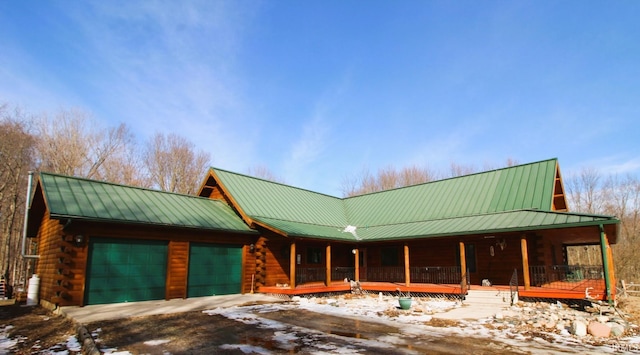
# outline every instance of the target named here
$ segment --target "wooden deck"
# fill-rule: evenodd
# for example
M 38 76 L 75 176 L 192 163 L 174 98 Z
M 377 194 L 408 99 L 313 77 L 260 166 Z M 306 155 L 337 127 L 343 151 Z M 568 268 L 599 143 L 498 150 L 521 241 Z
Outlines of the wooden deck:
M 531 287 L 526 291 L 523 286 L 518 286 L 518 293 L 520 298 L 567 299 L 583 300 L 588 299 L 606 301 L 606 293 L 603 281 L 594 286 L 593 280 L 585 280 L 584 282 L 558 283 L 553 283 L 539 287 Z M 379 282 L 360 282 L 361 290 L 372 292 L 407 292 L 429 294 L 458 295 L 462 294 L 460 284 L 421 284 L 413 283 L 408 287 L 403 283 Z M 323 283 L 309 283 L 297 286 L 293 289 L 289 287 L 280 287 L 274 286 L 270 287 L 262 286 L 258 292 L 262 293 L 286 295 L 290 296 L 312 294 L 351 292 L 350 282 L 336 281 L 327 286 Z M 492 290 L 509 291 L 510 287 L 506 285 L 494 285 L 489 287 L 472 285 L 469 289 L 478 290 Z M 588 288 L 588 295 L 584 292 Z

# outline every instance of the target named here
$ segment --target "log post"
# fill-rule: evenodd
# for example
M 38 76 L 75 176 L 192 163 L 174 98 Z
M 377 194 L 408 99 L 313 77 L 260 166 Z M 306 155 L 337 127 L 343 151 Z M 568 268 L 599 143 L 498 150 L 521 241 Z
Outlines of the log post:
M 405 280 L 405 284 L 408 288 L 410 285 L 410 271 L 409 252 L 409 248 L 408 243 L 404 243 L 404 266 Z
M 359 250 L 360 249 L 356 248 L 352 250 L 356 251 L 354 252 L 355 266 L 355 276 L 354 274 L 355 281 L 359 282 Z
M 329 242 L 326 247 L 326 287 L 331 286 L 332 276 L 332 275 L 331 268 L 332 270 L 331 261 L 331 245 Z
M 521 238 L 521 243 L 522 263 L 523 269 L 524 289 L 529 291 L 530 287 L 530 275 L 529 270 L 528 251 L 527 240 L 526 235 L 522 235 Z
M 290 287 L 291 289 L 295 289 L 296 285 L 296 245 L 295 240 L 293 240 L 290 245 Z
M 607 301 L 611 304 L 613 303 L 612 290 L 612 272 L 609 258 L 610 254 L 609 248 L 610 248 L 608 241 L 603 225 L 599 225 L 600 231 L 600 237 L 602 260 L 606 292 Z
M 467 272 L 466 260 L 465 245 L 463 241 L 460 241 L 459 243 L 460 263 L 462 280 L 461 281 L 461 287 L 463 292 L 465 292 L 467 288 L 467 277 L 466 270 Z

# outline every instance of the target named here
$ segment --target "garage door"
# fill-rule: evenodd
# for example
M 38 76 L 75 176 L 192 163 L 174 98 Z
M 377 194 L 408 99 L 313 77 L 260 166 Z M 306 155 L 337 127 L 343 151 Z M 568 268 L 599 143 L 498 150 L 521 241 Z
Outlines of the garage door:
M 210 296 L 214 295 L 235 294 L 241 292 L 242 254 L 242 248 L 237 246 L 191 243 L 189 261 L 188 286 L 187 293 L 188 297 Z
M 85 304 L 99 304 L 164 299 L 165 294 L 168 243 L 161 241 L 131 240 L 105 238 L 92 238 L 89 247 Z

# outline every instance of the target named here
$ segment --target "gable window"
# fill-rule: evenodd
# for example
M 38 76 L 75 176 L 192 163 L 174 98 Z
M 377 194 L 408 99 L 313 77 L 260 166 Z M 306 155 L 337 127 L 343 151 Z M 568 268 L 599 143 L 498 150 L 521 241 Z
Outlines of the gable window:
M 322 249 L 320 248 L 307 248 L 307 263 L 310 264 L 321 264 L 322 262 Z
M 381 265 L 384 266 L 399 266 L 398 247 L 386 247 L 381 249 Z

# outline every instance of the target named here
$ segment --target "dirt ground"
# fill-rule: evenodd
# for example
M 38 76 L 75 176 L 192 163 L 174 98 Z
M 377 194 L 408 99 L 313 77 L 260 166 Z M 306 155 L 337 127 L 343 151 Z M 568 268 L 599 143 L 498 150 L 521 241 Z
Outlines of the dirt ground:
M 269 329 L 232 320 L 222 316 L 195 312 L 104 321 L 85 325 L 98 341 L 99 349 L 111 348 L 136 354 L 209 354 L 213 353 L 232 354 L 245 354 L 246 349 L 220 347 L 226 344 L 242 344 L 268 350 L 273 353 L 306 354 L 326 351 L 328 346 L 347 349 L 358 349 L 367 353 L 386 354 L 402 354 L 408 351 L 435 354 L 473 353 L 478 354 L 523 354 L 528 352 L 489 339 L 480 343 L 471 343 L 467 337 L 436 337 L 390 347 L 375 347 L 369 342 L 360 343 L 354 348 L 354 340 L 376 340 L 382 334 L 397 334 L 399 329 L 389 326 L 360 320 L 322 315 L 307 311 L 297 310 L 260 314 L 261 317 L 275 320 L 286 325 L 288 329 Z M 67 318 L 55 315 L 39 307 L 28 307 L 12 304 L 0 305 L 0 330 L 11 324 L 6 333 L 10 339 L 21 339 L 11 353 L 18 354 L 34 354 L 46 349 L 63 349 L 68 337 L 75 334 L 75 324 Z M 640 321 L 640 298 L 628 298 L 619 303 L 620 308 L 633 316 L 635 321 Z M 274 333 L 284 331 L 297 333 L 286 346 L 274 341 Z M 148 342 L 151 340 L 162 340 L 161 344 Z M 313 331 L 295 331 L 303 327 Z M 70 350 L 69 354 L 79 353 Z
M 12 353 L 17 354 L 32 354 L 42 349 L 49 349 L 53 348 L 58 344 L 65 344 L 68 337 L 75 334 L 76 331 L 74 322 L 67 318 L 55 315 L 41 307 L 29 307 L 11 302 L 3 301 L 0 305 L 0 329 L 10 325 L 12 328 L 7 331 L 8 337 L 13 339 L 17 338 L 20 339 Z

